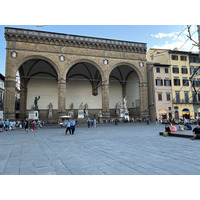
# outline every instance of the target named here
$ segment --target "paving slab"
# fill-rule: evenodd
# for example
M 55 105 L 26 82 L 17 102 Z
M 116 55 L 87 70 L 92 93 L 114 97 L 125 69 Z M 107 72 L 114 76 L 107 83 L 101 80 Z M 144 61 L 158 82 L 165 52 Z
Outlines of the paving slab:
M 0 174 L 3 175 L 194 175 L 200 175 L 200 140 L 191 140 L 187 138 L 165 137 L 159 136 L 159 132 L 164 131 L 164 125 L 157 126 L 153 124 L 148 125 L 144 123 L 121 123 L 116 126 L 113 124 L 101 124 L 96 127 L 87 128 L 87 125 L 77 125 L 75 135 L 65 135 L 65 129 L 54 126 L 47 126 L 41 129 L 36 129 L 34 133 L 30 131 L 27 135 L 23 130 L 6 131 L 0 133 Z

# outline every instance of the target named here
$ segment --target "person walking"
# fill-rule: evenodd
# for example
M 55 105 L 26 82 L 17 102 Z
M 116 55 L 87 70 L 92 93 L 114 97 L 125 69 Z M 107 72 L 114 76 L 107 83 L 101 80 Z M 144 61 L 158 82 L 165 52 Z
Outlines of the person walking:
M 3 130 L 4 122 L 3 123 L 2 119 L 0 119 L 0 132 L 4 131 Z
M 96 127 L 96 118 L 94 118 L 94 127 Z
M 73 135 L 75 131 L 75 121 L 73 119 L 70 123 L 71 127 L 71 134 Z
M 27 135 L 29 131 L 29 122 L 27 118 L 24 123 L 25 131 Z
M 87 121 L 88 127 L 89 129 L 90 127 L 90 119 L 89 117 Z
M 10 125 L 8 118 L 7 121 L 5 123 L 5 128 L 7 132 L 9 129 L 9 123 Z
M 71 133 L 71 127 L 70 120 L 66 122 L 66 128 L 65 135 L 67 135 L 68 130 L 70 135 Z

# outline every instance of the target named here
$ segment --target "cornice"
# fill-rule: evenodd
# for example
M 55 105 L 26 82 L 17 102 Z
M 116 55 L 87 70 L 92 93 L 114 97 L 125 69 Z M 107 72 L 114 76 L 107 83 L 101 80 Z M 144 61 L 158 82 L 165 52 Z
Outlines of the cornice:
M 23 29 L 9 28 L 5 28 L 5 37 L 6 41 L 26 42 L 27 43 L 45 44 L 49 45 L 64 46 L 72 47 L 85 48 L 103 50 L 125 52 L 137 53 L 146 54 L 146 43 L 141 43 L 125 41 L 106 39 L 90 37 L 73 35 L 56 33 L 47 32 L 31 30 Z

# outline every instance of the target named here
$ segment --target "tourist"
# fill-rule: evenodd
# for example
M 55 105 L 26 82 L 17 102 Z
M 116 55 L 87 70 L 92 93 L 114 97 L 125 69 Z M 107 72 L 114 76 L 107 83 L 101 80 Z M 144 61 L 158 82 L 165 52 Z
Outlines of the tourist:
M 191 139 L 193 140 L 199 138 L 200 138 L 200 127 L 198 124 L 193 130 L 193 137 Z
M 34 133 L 35 125 L 35 121 L 33 121 L 32 124 L 32 129 L 31 129 Z
M 179 126 L 178 130 L 180 131 L 184 131 L 184 127 L 183 129 L 182 125 L 179 124 Z
M 170 132 L 177 132 L 177 129 L 175 125 L 173 124 L 170 130 L 172 131 Z
M 188 123 L 186 124 L 185 125 L 185 130 L 192 130 L 192 126 Z
M 0 132 L 4 131 L 3 130 L 4 122 L 3 123 L 2 119 L 0 119 Z
M 71 129 L 70 120 L 66 122 L 66 128 L 65 135 L 67 135 L 68 130 L 70 135 L 71 133 Z
M 96 127 L 96 118 L 94 118 L 94 127 Z
M 165 132 L 169 133 L 167 134 L 171 133 L 169 125 L 166 125 L 165 128 Z
M 25 131 L 27 134 L 29 131 L 29 120 L 27 118 L 24 123 Z
M 87 119 L 88 128 L 90 128 L 90 118 Z
M 10 125 L 8 118 L 7 121 L 5 123 L 5 128 L 7 132 L 9 129 L 9 123 Z
M 70 123 L 72 133 L 71 134 L 73 135 L 75 131 L 75 121 L 73 119 Z

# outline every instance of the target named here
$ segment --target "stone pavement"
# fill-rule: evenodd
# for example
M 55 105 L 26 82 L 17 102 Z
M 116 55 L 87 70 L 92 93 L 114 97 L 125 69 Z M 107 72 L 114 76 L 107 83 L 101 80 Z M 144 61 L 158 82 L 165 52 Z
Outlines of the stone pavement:
M 19 130 L 4 132 L 0 133 L 0 174 L 3 175 L 200 175 L 200 140 L 193 140 L 184 138 L 168 137 L 159 136 L 159 131 L 164 131 L 164 125 L 158 126 L 153 124 L 149 125 L 138 123 L 133 123 L 129 124 L 120 124 L 116 126 L 113 124 L 103 124 L 96 127 L 89 128 L 85 125 L 78 126 L 74 135 L 64 135 L 65 128 L 49 127 L 45 127 L 34 132 L 30 131 L 25 135 L 25 131 Z

